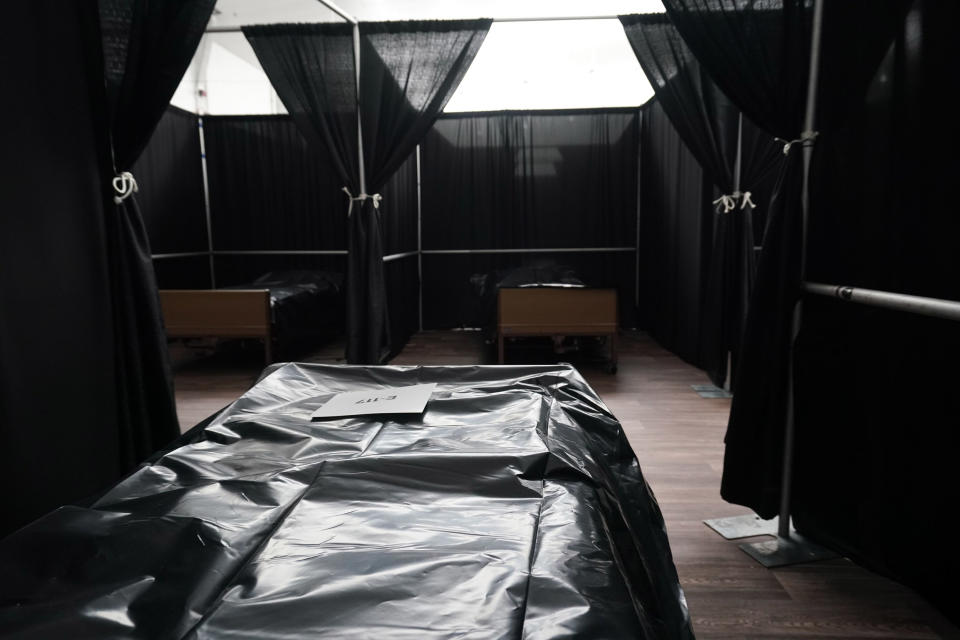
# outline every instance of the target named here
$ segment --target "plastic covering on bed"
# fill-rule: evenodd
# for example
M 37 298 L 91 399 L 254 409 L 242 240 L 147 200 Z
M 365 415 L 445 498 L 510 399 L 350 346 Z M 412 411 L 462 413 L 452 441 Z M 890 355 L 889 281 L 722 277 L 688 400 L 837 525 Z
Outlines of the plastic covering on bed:
M 270 290 L 271 314 L 274 335 L 283 343 L 324 338 L 343 328 L 344 318 L 343 274 L 329 271 L 304 269 L 267 272 L 251 282 L 232 286 L 226 289 L 266 289 Z
M 0 542 L 0 628 L 6 638 L 395 638 L 438 639 L 523 638 L 693 638 L 661 514 L 619 423 L 576 371 L 568 365 L 513 367 L 358 367 L 288 364 L 272 366 L 251 390 L 85 508 L 64 506 Z M 311 422 L 311 413 L 337 392 L 438 383 L 422 416 L 368 416 Z

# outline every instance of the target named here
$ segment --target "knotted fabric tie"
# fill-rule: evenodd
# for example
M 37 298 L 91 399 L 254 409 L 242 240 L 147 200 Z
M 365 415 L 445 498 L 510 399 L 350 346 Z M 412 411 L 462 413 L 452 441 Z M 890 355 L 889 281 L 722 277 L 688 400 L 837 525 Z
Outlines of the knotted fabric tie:
M 357 197 L 354 197 L 345 185 L 342 189 L 348 196 L 350 200 L 350 206 L 348 212 L 348 217 L 352 212 L 353 203 L 358 201 L 361 202 L 369 198 L 373 201 L 374 208 L 379 210 L 379 205 L 382 197 L 379 193 L 371 194 L 360 193 Z
M 116 193 L 113 199 L 115 203 L 119 205 L 127 198 L 134 193 L 138 192 L 138 185 L 132 173 L 128 172 L 122 172 L 112 179 L 112 185 Z
M 800 138 L 788 141 L 780 138 L 773 138 L 778 142 L 784 143 L 783 154 L 788 155 L 793 145 L 797 143 L 802 143 L 802 146 L 812 146 L 819 133 L 816 131 L 806 131 L 802 133 Z
M 716 207 L 717 212 L 728 213 L 736 209 L 738 201 L 740 202 L 740 209 L 743 210 L 748 206 L 752 209 L 756 207 L 751 197 L 751 192 L 741 192 L 737 191 L 732 194 L 725 194 L 712 202 Z
M 716 207 L 717 212 L 719 212 L 728 213 L 736 208 L 736 195 L 725 194 L 712 202 Z

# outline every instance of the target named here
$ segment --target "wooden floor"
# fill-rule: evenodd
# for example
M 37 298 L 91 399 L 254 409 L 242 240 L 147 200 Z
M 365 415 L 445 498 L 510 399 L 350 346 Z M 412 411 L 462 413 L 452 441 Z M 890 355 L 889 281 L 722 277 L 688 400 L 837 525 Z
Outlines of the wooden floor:
M 621 422 L 664 513 L 675 560 L 687 598 L 696 634 L 699 639 L 809 638 L 830 639 L 877 638 L 901 640 L 960 637 L 960 632 L 911 590 L 841 559 L 772 570 L 757 565 L 731 541 L 726 541 L 702 524 L 703 519 L 748 513 L 746 509 L 723 502 L 719 496 L 725 426 L 730 404 L 729 399 L 704 399 L 695 394 L 690 385 L 710 383 L 704 374 L 666 351 L 642 334 L 626 333 L 620 343 L 619 372 L 615 375 L 606 374 L 600 362 L 571 355 L 562 358 L 575 364 Z M 260 370 L 262 353 L 254 351 L 193 360 L 180 354 L 176 375 L 177 402 L 181 423 L 185 429 L 229 403 L 253 383 Z M 489 364 L 492 355 L 477 332 L 425 332 L 415 335 L 391 364 Z M 507 348 L 507 362 L 550 361 L 550 350 Z M 343 344 L 335 342 L 300 360 L 316 362 L 342 363 Z

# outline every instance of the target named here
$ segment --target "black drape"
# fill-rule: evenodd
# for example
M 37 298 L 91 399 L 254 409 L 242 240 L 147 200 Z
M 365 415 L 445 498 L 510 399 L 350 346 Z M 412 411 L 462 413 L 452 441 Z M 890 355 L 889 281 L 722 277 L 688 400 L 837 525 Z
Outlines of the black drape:
M 368 193 L 375 193 L 408 156 L 449 99 L 480 46 L 491 20 L 465 21 L 368 23 L 360 24 L 360 96 L 356 92 L 351 25 L 273 25 L 243 29 L 284 104 L 300 126 L 326 143 L 350 193 L 360 198 L 356 135 L 357 113 L 363 124 L 364 162 Z M 348 236 L 348 325 L 347 358 L 350 363 L 379 363 L 390 350 L 389 327 L 379 201 L 368 198 L 352 202 Z
M 200 252 L 207 251 L 207 237 L 197 114 L 170 105 L 159 122 L 149 142 L 131 170 L 139 184 L 138 200 L 153 254 Z M 208 258 L 204 255 L 154 259 L 153 264 L 157 285 L 161 288 L 207 288 L 211 286 Z
M 290 116 L 209 116 L 204 118 L 204 125 L 214 250 L 345 250 L 347 246 L 347 230 L 341 181 L 328 153 L 317 145 L 310 145 Z
M 773 516 L 778 508 L 788 364 L 791 347 L 791 319 L 799 294 L 802 229 L 800 144 L 795 144 L 783 167 L 772 201 L 737 373 L 738 385 L 727 433 L 722 495 L 729 501 L 749 506 L 766 518 Z M 775 6 L 750 3 L 733 6 L 719 0 L 664 0 L 666 10 L 689 48 L 723 93 L 752 120 L 768 132 L 786 140 L 799 139 L 803 123 L 809 62 L 812 3 L 808 0 L 785 0 Z M 821 73 L 817 104 L 817 128 L 822 136 L 849 114 L 852 105 L 857 105 L 909 0 L 859 1 L 825 4 Z
M 681 139 L 658 101 L 654 99 L 641 109 L 640 158 L 639 281 L 639 324 L 661 344 L 683 359 L 699 366 L 700 350 L 702 292 L 706 284 L 711 244 L 713 211 L 710 205 L 712 191 L 700 165 Z
M 637 113 L 635 109 L 612 109 L 480 114 L 448 114 L 439 119 L 422 144 L 423 248 L 429 250 L 633 247 L 636 241 L 637 189 Z M 619 253 L 500 254 L 424 255 L 424 327 L 479 326 L 475 295 L 470 284 L 471 275 L 548 260 L 573 266 L 590 285 L 617 287 L 624 326 L 633 326 L 635 254 L 631 251 Z
M 953 553 L 939 554 L 933 542 L 954 534 L 953 505 L 960 503 L 960 487 L 955 472 L 960 436 L 956 407 L 956 368 L 960 358 L 960 327 L 954 322 L 842 302 L 813 295 L 805 297 L 803 325 L 798 343 L 797 476 L 793 515 L 797 526 L 870 567 L 918 589 L 956 622 L 960 622 L 954 578 L 960 571 L 960 561 Z M 820 150 L 813 186 L 807 273 L 810 280 L 960 301 L 960 219 L 955 214 L 955 183 L 960 171 L 960 159 L 952 145 L 938 142 L 960 137 L 954 102 L 960 83 L 954 66 L 960 55 L 954 26 L 960 22 L 960 4 L 923 0 L 914 4 L 893 46 L 875 75 L 863 104 Z
M 0 463 L 6 486 L 0 497 L 0 538 L 54 508 L 104 489 L 123 472 L 119 454 L 117 399 L 111 298 L 104 233 L 106 212 L 100 186 L 112 176 L 99 170 L 107 157 L 103 137 L 103 86 L 96 4 L 39 0 L 5 6 L 3 15 L 11 27 L 0 41 L 0 59 L 8 98 L 0 102 L 3 142 L 0 146 L 0 375 Z
M 714 221 L 714 234 L 701 321 L 701 339 L 699 363 L 718 386 L 724 386 L 728 375 L 728 351 L 731 355 L 735 370 L 755 270 L 754 253 L 753 201 L 741 196 L 740 192 L 748 192 L 779 164 L 781 156 L 771 136 L 766 138 L 766 153 L 742 153 L 738 177 L 736 166 L 741 126 L 740 112 L 718 89 L 696 60 L 667 16 L 663 14 L 619 16 L 627 37 L 656 94 L 657 99 L 683 140 L 722 194 L 730 195 L 729 206 L 719 203 Z
M 121 466 L 130 467 L 179 434 L 169 363 L 149 245 L 136 197 L 131 196 L 108 209 L 106 237 L 112 288 L 111 299 L 113 305 L 120 420 L 119 430 Z M 128 172 L 151 137 L 196 49 L 216 0 L 176 0 L 162 3 L 139 0 L 99 0 L 108 112 L 113 162 L 112 173 Z

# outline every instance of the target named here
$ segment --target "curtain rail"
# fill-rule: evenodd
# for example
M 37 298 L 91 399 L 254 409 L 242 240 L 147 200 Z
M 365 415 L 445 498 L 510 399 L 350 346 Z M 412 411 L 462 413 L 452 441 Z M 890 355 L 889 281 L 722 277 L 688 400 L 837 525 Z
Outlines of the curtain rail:
M 216 250 L 212 252 L 214 256 L 241 255 L 347 255 L 348 250 Z
M 951 320 L 960 321 L 960 302 L 956 301 L 889 292 L 845 286 L 807 282 L 802 286 L 806 292 L 818 295 L 837 298 L 845 301 L 921 315 Z
M 152 254 L 150 258 L 156 260 L 163 259 L 171 259 L 189 257 L 204 257 L 208 255 L 208 251 L 199 251 L 195 252 L 186 252 L 164 253 Z
M 393 254 L 387 255 L 382 258 L 383 262 L 388 262 L 403 258 L 419 255 L 418 251 L 415 250 L 413 251 Z
M 536 248 L 514 249 L 435 249 L 433 250 L 423 249 L 422 254 L 439 255 L 470 254 L 504 254 L 527 253 L 603 253 L 626 252 L 633 252 L 637 250 L 635 247 L 591 247 L 587 248 Z
M 619 17 L 615 15 L 593 15 L 591 16 L 563 16 L 519 17 L 493 19 L 493 23 L 543 22 L 566 21 L 601 20 L 615 20 Z M 220 27 L 214 26 L 206 28 L 205 33 L 237 33 L 241 32 L 241 26 L 228 26 Z M 357 24 L 356 20 L 334 9 L 326 2 L 319 0 L 336 13 L 352 24 Z

